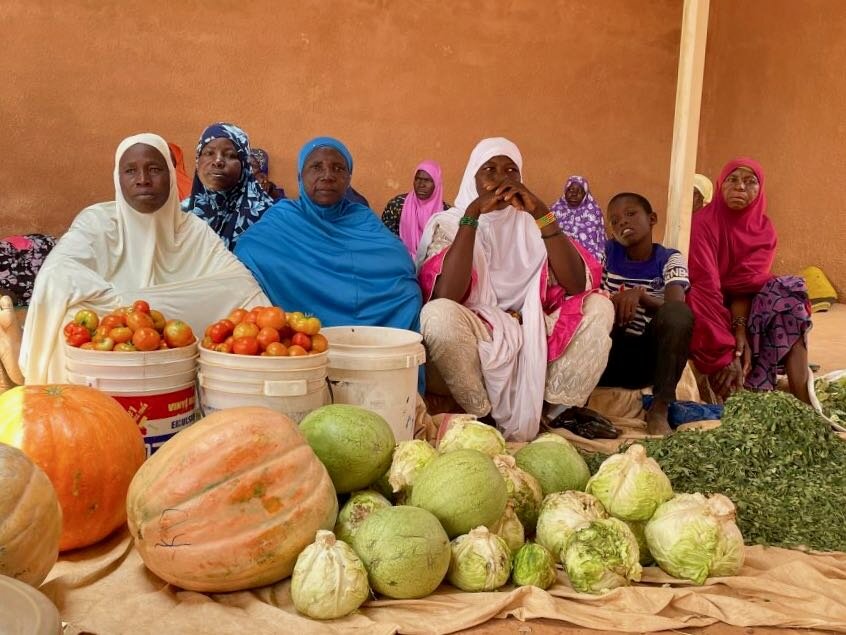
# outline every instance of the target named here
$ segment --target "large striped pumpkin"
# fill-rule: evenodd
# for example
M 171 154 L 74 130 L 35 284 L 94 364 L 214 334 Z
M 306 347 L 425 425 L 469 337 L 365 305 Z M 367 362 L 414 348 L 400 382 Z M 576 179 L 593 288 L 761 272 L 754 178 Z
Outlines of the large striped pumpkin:
M 265 585 L 290 576 L 298 554 L 314 540 L 317 529 L 332 529 L 337 516 L 337 498 L 329 475 L 296 426 L 287 416 L 262 407 L 241 407 L 217 411 L 171 438 L 150 457 L 133 479 L 127 498 L 128 525 L 138 551 L 147 567 L 161 578 L 184 589 L 206 592 L 226 592 Z
M 16 387 L 0 395 L 0 442 L 19 448 L 46 473 L 54 487 L 62 509 L 63 523 L 59 548 L 63 551 L 94 544 L 111 533 L 125 522 L 125 498 L 131 479 L 144 460 L 145 454 L 143 439 L 135 422 L 113 398 L 93 388 L 71 385 L 33 385 Z
M 0 574 L 21 580 L 35 587 L 41 584 L 57 560 L 59 540 L 62 526 L 61 510 L 53 487 L 46 474 L 18 449 L 5 444 L 0 444 Z

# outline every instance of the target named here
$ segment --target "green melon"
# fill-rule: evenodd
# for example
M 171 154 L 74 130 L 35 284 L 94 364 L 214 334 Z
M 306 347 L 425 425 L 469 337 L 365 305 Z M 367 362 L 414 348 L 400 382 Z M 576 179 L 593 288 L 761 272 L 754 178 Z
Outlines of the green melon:
M 407 506 L 382 508 L 370 514 L 360 526 L 353 539 L 353 548 L 364 563 L 371 587 L 380 594 L 396 599 L 422 598 L 434 592 L 446 575 L 450 562 L 451 553 L 449 540 L 437 518 L 423 509 Z
M 588 466 L 577 450 L 563 438 L 564 443 L 552 442 L 533 442 L 520 449 L 514 456 L 517 466 L 535 477 L 540 484 L 544 497 L 552 493 L 570 490 L 584 491 L 585 487 L 590 476 Z
M 395 443 L 393 432 L 387 422 L 378 414 L 356 406 L 336 404 L 322 407 L 311 412 L 300 422 L 299 427 L 313 450 L 326 468 L 338 493 L 345 493 L 366 488 L 384 474 L 390 466 Z
M 427 510 L 435 515 L 451 538 L 468 533 L 472 529 L 481 525 L 490 526 L 497 522 L 504 513 L 508 496 L 505 482 L 490 457 L 477 450 L 463 449 L 441 455 L 430 462 L 418 476 L 411 494 L 410 504 Z

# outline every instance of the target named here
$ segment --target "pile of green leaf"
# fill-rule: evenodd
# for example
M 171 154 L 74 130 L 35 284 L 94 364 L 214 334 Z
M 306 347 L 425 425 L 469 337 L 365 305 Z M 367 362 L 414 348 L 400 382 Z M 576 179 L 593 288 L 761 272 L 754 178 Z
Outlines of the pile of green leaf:
M 832 381 L 822 378 L 815 379 L 815 392 L 825 415 L 833 421 L 842 425 L 846 425 L 846 374 L 839 379 Z
M 671 481 L 677 493 L 721 493 L 729 497 L 737 506 L 737 521 L 747 544 L 763 544 L 828 551 L 846 551 L 846 443 L 833 434 L 828 423 L 809 407 L 784 392 L 755 393 L 740 391 L 727 402 L 720 427 L 706 431 L 681 431 L 663 439 L 641 441 L 650 456 L 656 459 Z M 593 457 L 591 468 L 602 457 Z

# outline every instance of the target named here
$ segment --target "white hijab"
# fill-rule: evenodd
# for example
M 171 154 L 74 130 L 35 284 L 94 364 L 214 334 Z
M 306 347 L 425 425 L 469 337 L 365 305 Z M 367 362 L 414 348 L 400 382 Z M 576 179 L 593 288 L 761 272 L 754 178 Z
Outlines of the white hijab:
M 170 319 L 177 318 L 189 322 L 196 335 L 201 335 L 207 323 L 237 307 L 269 303 L 251 274 L 227 249 L 205 222 L 180 210 L 175 170 L 171 162 L 167 143 L 158 135 L 146 133 L 127 138 L 119 145 L 115 154 L 114 180 L 116 201 L 92 205 L 81 212 L 47 258 L 37 277 L 25 325 L 19 361 L 27 384 L 65 382 L 63 325 L 81 308 L 90 308 L 102 315 L 137 299 L 144 299 Z M 170 177 L 169 197 L 162 208 L 151 214 L 140 213 L 131 207 L 122 194 L 119 178 L 119 161 L 128 148 L 138 143 L 149 145 L 160 152 L 168 165 Z
M 492 406 L 492 416 L 507 438 L 520 441 L 529 440 L 537 435 L 543 403 L 547 362 L 547 342 L 540 287 L 547 261 L 547 253 L 535 221 L 530 214 L 510 207 L 481 215 L 475 239 L 473 265 L 477 280 L 464 304 L 493 326 L 491 342 L 479 341 L 479 353 L 486 386 Z M 421 266 L 437 227 L 454 239 L 465 210 L 478 197 L 475 175 L 484 163 L 496 156 L 509 156 L 522 171 L 522 156 L 516 145 L 505 138 L 490 138 L 480 142 L 472 152 L 453 208 L 431 218 L 421 238 L 417 261 Z M 507 310 L 521 311 L 522 325 L 508 314 Z

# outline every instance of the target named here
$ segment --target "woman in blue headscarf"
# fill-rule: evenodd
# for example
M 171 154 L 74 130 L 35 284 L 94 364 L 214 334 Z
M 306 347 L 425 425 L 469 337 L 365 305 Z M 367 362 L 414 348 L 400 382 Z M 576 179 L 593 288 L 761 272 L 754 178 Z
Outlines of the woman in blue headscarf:
M 299 198 L 279 201 L 254 225 L 241 236 L 234 253 L 252 272 L 274 304 L 288 311 L 301 311 L 316 314 L 326 326 L 349 325 L 373 325 L 418 330 L 421 294 L 416 278 L 414 265 L 401 241 L 384 226 L 377 215 L 366 206 L 344 199 L 351 180 L 353 161 L 348 149 L 339 141 L 324 136 L 308 141 L 300 152 L 298 160 Z
M 183 209 L 192 212 L 207 222 L 231 251 L 241 234 L 249 227 L 260 219 L 264 212 L 273 205 L 273 200 L 259 185 L 250 166 L 250 146 L 246 133 L 237 126 L 226 123 L 215 123 L 204 130 L 196 147 L 196 167 L 191 194 Z

